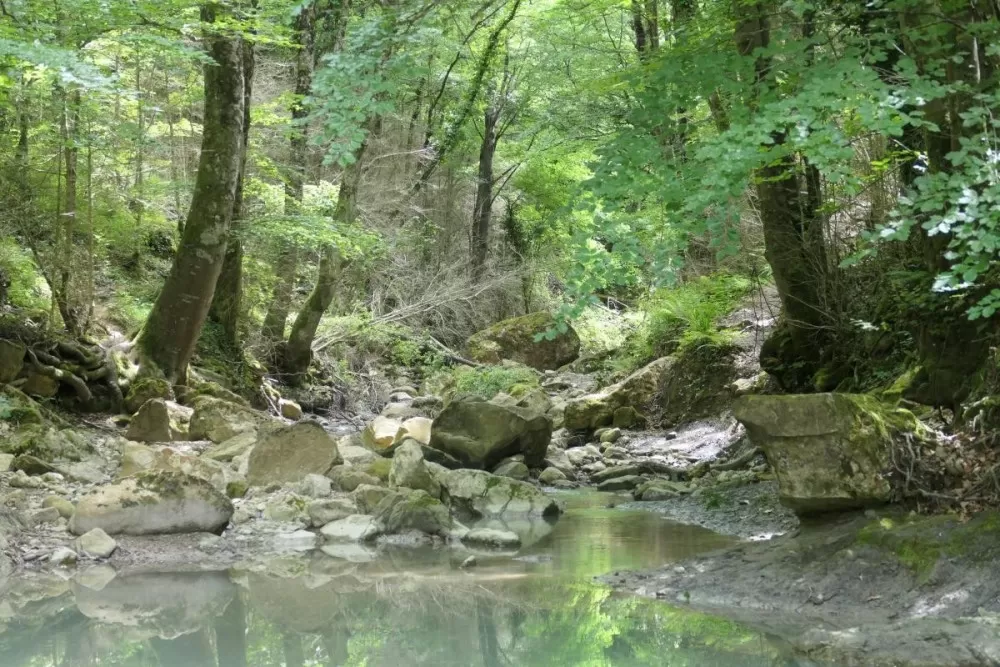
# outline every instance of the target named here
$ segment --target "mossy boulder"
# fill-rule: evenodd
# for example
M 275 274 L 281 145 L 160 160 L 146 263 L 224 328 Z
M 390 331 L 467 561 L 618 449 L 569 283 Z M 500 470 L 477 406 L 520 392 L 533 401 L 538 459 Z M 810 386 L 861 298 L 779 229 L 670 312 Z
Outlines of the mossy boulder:
M 265 415 L 239 404 L 213 397 L 201 396 L 192 403 L 194 410 L 190 420 L 189 434 L 190 440 L 210 440 L 215 443 L 222 443 L 239 434 L 257 430 L 272 421 Z
M 326 475 L 342 462 L 337 446 L 337 440 L 315 422 L 300 422 L 294 425 L 277 429 L 261 439 L 254 447 L 249 459 L 248 480 L 250 484 L 262 486 L 275 482 L 283 483 L 300 481 L 308 474 Z
M 655 401 L 654 412 L 661 426 L 668 427 L 705 418 L 716 417 L 731 407 L 735 394 L 732 386 L 738 375 L 736 359 L 740 349 L 735 345 L 707 342 L 682 345 L 673 356 L 674 362 L 670 365 L 669 372 L 663 375 Z
M 131 384 L 125 398 L 125 407 L 131 413 L 135 413 L 148 401 L 152 399 L 174 400 L 175 396 L 171 385 L 166 379 L 150 377 L 137 380 Z
M 207 481 L 180 472 L 146 471 L 127 478 L 115 484 L 104 486 L 81 498 L 77 505 L 69 526 L 74 534 L 81 535 L 95 528 L 100 528 L 110 534 L 150 535 L 201 532 L 219 533 L 226 527 L 233 512 L 233 506 L 230 500 Z
M 374 510 L 374 516 L 385 528 L 387 533 L 397 533 L 410 530 L 414 530 L 433 535 L 447 536 L 452 527 L 452 520 L 448 508 L 436 498 L 423 490 L 405 490 L 400 492 L 391 493 L 382 499 Z
M 781 502 L 800 515 L 865 508 L 881 505 L 891 500 L 893 492 L 889 477 L 890 452 L 895 440 L 909 433 L 925 438 L 926 430 L 910 411 L 889 407 L 869 395 L 826 393 L 820 394 L 768 396 L 752 395 L 740 397 L 734 404 L 734 415 L 745 426 L 752 442 L 763 449 L 777 477 Z
M 23 392 L 11 386 L 0 385 L 0 422 L 20 427 L 32 425 L 42 425 L 45 421 L 41 407 L 31 398 Z
M 189 425 L 193 411 L 190 407 L 181 406 L 177 403 L 154 397 L 143 404 L 131 420 L 126 436 L 129 440 L 141 442 L 170 442 L 187 440 L 189 431 Z
M 547 517 L 556 517 L 561 511 L 558 504 L 535 487 L 528 483 L 478 470 L 461 469 L 439 473 L 437 477 L 443 488 L 443 494 L 454 510 L 461 516 L 469 518 L 534 516 Z
M 0 339 L 0 384 L 9 383 L 20 375 L 26 353 L 26 347 L 22 344 L 18 342 Z
M 552 433 L 552 421 L 546 416 L 518 407 L 497 405 L 468 395 L 452 401 L 433 422 L 430 447 L 443 452 L 453 457 L 466 467 L 477 469 L 492 469 L 507 457 L 522 454 L 528 467 L 541 467 Z
M 614 423 L 616 413 L 623 408 L 631 408 L 635 415 L 632 420 L 635 424 L 641 417 L 641 413 L 651 408 L 675 365 L 675 357 L 664 357 L 654 361 L 631 375 L 621 382 L 610 386 L 601 391 L 570 400 L 567 404 L 564 413 L 564 427 L 573 430 L 592 430 Z
M 415 440 L 406 439 L 394 453 L 388 480 L 390 487 L 403 487 L 416 490 L 424 490 L 437 498 L 440 494 L 440 485 L 431 475 L 425 463 L 421 443 Z
M 566 331 L 557 335 L 550 340 L 546 337 L 536 342 L 536 338 L 556 328 L 558 324 L 551 313 L 544 311 L 502 321 L 472 336 L 468 342 L 468 350 L 472 359 L 485 363 L 499 363 L 503 360 L 511 360 L 539 370 L 553 370 L 572 362 L 579 357 L 581 344 L 579 336 L 571 326 L 566 325 Z

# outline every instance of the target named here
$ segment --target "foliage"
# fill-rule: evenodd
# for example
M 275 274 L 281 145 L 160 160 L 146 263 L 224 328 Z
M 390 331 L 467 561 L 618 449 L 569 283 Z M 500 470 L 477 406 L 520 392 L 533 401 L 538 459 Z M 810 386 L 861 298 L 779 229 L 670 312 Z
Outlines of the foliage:
M 517 385 L 538 386 L 539 382 L 537 373 L 530 368 L 518 366 L 489 366 L 477 368 L 461 366 L 453 368 L 449 377 L 454 384 L 454 394 L 460 394 L 467 393 L 476 395 L 487 400 L 491 399 L 501 392 L 508 393 Z

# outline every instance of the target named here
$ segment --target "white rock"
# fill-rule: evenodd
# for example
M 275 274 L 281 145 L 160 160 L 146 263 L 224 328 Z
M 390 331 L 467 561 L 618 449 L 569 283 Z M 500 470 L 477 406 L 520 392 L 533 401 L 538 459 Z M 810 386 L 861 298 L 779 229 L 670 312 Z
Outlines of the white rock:
M 363 515 L 353 515 L 324 525 L 320 532 L 327 541 L 334 542 L 359 542 L 373 539 L 383 531 L 383 527 L 371 516 Z
M 521 545 L 521 540 L 519 536 L 513 532 L 486 528 L 478 528 L 469 531 L 462 539 L 463 543 L 469 546 L 483 547 L 501 549 L 518 549 Z
M 313 498 L 323 498 L 329 496 L 332 490 L 331 481 L 327 476 L 311 473 L 305 476 L 302 481 L 296 485 L 297 490 L 301 495 Z
M 303 414 L 301 406 L 296 402 L 291 400 L 281 399 L 279 402 L 279 407 L 282 417 L 293 421 L 297 421 L 302 418 Z
M 94 528 L 81 536 L 73 543 L 80 554 L 88 558 L 98 559 L 110 557 L 118 547 L 117 542 L 104 531 L 100 528 Z
M 406 438 L 411 438 L 424 445 L 430 444 L 431 434 L 432 420 L 424 417 L 414 417 L 404 421 L 399 428 L 395 437 L 395 443 L 402 443 Z

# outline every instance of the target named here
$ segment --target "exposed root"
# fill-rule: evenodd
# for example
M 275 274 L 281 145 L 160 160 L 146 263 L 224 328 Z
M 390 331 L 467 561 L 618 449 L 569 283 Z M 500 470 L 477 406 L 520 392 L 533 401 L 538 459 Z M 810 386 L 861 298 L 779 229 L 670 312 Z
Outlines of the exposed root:
M 55 379 L 72 387 L 80 400 L 85 406 L 89 406 L 93 399 L 93 394 L 85 381 L 73 372 L 59 368 L 53 365 L 44 364 L 40 361 L 38 356 L 35 351 L 28 349 L 27 353 L 36 371 L 41 374 Z
M 762 451 L 757 447 L 752 447 L 749 451 L 738 457 L 729 461 L 721 463 L 712 463 L 710 466 L 712 470 L 721 471 L 729 471 L 741 468 L 752 462 Z

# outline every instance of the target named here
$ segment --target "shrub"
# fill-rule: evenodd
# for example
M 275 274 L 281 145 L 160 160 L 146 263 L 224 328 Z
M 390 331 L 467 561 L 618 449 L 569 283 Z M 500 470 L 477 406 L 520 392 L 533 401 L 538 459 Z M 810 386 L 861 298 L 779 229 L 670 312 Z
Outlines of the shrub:
M 500 393 L 509 393 L 516 385 L 524 385 L 535 387 L 539 385 L 538 373 L 527 367 L 503 366 L 489 366 L 480 368 L 458 367 L 451 372 L 454 383 L 454 394 L 468 393 L 474 394 L 488 400 Z

